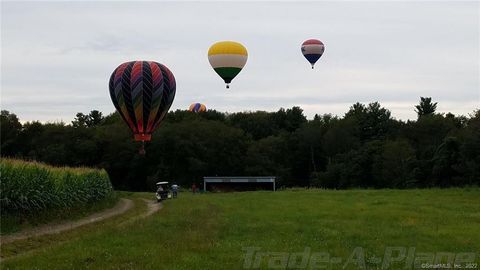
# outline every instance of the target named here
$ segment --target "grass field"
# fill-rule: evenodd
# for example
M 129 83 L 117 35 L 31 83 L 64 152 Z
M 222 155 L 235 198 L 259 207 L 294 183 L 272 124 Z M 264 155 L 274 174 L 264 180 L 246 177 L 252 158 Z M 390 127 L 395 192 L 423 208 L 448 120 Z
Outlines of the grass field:
M 286 257 L 291 267 L 302 266 L 302 258 L 307 258 L 307 267 L 314 268 L 313 256 L 327 256 L 327 269 L 360 269 L 356 263 L 365 258 L 365 269 L 383 269 L 377 258 L 383 258 L 387 247 L 394 247 L 393 257 L 398 257 L 404 250 L 408 253 L 415 247 L 414 258 L 427 258 L 426 251 L 437 257 L 439 252 L 450 252 L 456 256 L 460 253 L 473 253 L 476 257 L 472 266 L 479 263 L 480 239 L 480 188 L 465 189 L 399 190 L 351 190 L 347 191 L 291 190 L 275 192 L 255 192 L 193 195 L 181 193 L 179 199 L 166 201 L 161 211 L 145 219 L 127 223 L 122 222 L 144 210 L 142 203 L 122 216 L 63 234 L 22 241 L 2 246 L 2 269 L 237 269 L 260 267 L 282 266 Z M 122 197 L 134 198 L 138 202 L 141 197 L 152 198 L 152 194 L 142 193 L 121 193 Z M 408 257 L 404 260 L 388 265 L 387 269 L 405 269 Z M 244 260 L 249 258 L 248 252 L 256 252 L 251 262 Z M 341 262 L 330 260 L 334 258 L 341 258 Z

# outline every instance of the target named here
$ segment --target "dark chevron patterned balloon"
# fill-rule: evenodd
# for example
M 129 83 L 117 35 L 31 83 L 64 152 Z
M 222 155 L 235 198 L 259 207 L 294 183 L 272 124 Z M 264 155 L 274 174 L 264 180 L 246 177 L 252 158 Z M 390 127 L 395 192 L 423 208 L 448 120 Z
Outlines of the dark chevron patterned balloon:
M 159 125 L 168 111 L 174 99 L 176 90 L 176 84 L 174 76 L 169 69 L 165 66 L 156 62 L 148 61 L 134 61 L 124 63 L 117 67 L 110 77 L 109 88 L 112 101 L 116 109 L 132 131 L 136 141 L 150 141 L 152 133 Z

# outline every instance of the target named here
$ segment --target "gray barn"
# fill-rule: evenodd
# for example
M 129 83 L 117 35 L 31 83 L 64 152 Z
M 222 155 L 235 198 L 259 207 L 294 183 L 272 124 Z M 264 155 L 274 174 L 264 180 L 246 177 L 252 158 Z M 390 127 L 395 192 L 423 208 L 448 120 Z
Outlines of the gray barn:
M 263 189 L 264 190 L 276 190 L 276 177 L 272 176 L 252 177 L 235 177 L 225 176 L 223 177 L 204 177 L 204 191 L 242 191 Z

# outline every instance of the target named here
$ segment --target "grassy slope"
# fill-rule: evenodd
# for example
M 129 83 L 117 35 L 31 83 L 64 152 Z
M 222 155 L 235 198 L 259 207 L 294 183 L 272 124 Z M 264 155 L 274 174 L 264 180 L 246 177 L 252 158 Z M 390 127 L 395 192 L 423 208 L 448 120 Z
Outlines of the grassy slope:
M 369 255 L 383 255 L 384 246 L 415 246 L 418 252 L 473 252 L 480 252 L 480 189 L 415 190 L 293 191 L 198 195 L 180 194 L 180 199 L 167 201 L 164 208 L 154 216 L 128 224 L 118 226 L 118 220 L 126 217 L 103 222 L 101 226 L 93 226 L 55 237 L 43 243 L 40 238 L 32 248 L 32 241 L 2 246 L 2 255 L 8 255 L 27 249 L 36 249 L 24 255 L 2 262 L 2 269 L 14 268 L 65 269 L 81 268 L 104 269 L 241 269 L 243 265 L 244 247 L 255 246 L 265 251 L 300 252 L 309 247 L 314 251 L 328 252 L 333 256 L 348 258 L 355 246 L 362 246 Z M 152 194 L 133 194 L 134 197 L 145 196 L 151 198 Z

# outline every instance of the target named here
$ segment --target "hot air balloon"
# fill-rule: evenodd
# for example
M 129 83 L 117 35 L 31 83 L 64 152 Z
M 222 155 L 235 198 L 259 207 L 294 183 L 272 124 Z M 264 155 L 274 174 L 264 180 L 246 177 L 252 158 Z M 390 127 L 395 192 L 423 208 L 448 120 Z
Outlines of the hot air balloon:
M 165 66 L 159 63 L 151 61 L 133 61 L 121 64 L 115 69 L 110 78 L 109 87 L 111 99 L 116 109 L 133 133 L 135 141 L 141 141 L 142 145 L 140 150 L 140 154 L 145 154 L 144 145 L 144 141 L 150 141 L 152 132 L 158 127 L 168 111 L 174 99 L 176 91 L 176 84 L 174 76 L 170 70 Z
M 201 112 L 205 112 L 206 110 L 206 106 L 204 104 L 198 103 L 194 103 L 190 105 L 189 110 L 191 112 L 197 112 L 195 113 Z
M 209 48 L 208 54 L 208 58 L 211 65 L 217 74 L 224 80 L 226 84 L 227 89 L 232 80 L 242 69 L 245 65 L 248 57 L 247 49 L 241 44 L 237 42 L 231 41 L 222 41 L 214 44 Z
M 302 53 L 306 59 L 310 62 L 312 69 L 314 69 L 314 65 L 324 52 L 325 48 L 324 44 L 319 40 L 315 39 L 309 39 L 302 43 L 301 49 Z

